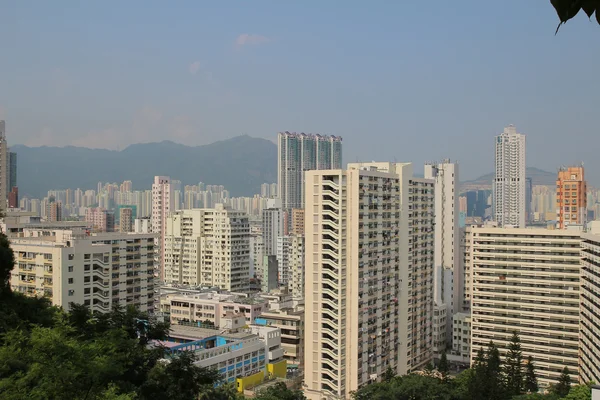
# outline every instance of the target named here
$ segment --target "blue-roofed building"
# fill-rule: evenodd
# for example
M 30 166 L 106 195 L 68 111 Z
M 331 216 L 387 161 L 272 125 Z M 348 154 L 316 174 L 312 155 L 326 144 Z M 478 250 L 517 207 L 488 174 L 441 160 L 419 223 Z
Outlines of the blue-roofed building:
M 156 343 L 162 345 L 166 348 L 167 358 L 176 357 L 181 351 L 192 351 L 196 358 L 195 364 L 202 367 L 217 369 L 221 374 L 225 383 L 235 383 L 239 393 L 260 384 L 268 378 L 285 378 L 287 373 L 287 363 L 284 357 L 284 351 L 281 345 L 281 330 L 275 327 L 254 325 L 245 328 L 245 320 L 243 316 L 233 314 L 224 318 L 230 318 L 230 329 L 211 329 L 194 326 L 172 325 L 170 335 L 167 341 Z

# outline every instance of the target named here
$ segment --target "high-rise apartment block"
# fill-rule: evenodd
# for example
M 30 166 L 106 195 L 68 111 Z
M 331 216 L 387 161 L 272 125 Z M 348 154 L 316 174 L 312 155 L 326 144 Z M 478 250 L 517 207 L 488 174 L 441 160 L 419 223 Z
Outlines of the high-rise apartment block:
M 580 349 L 579 354 L 580 376 L 580 381 L 585 383 L 593 381 L 600 382 L 600 235 L 596 234 L 582 234 L 582 260 L 581 283 L 580 334 Z
M 563 167 L 559 170 L 556 185 L 556 207 L 557 229 L 564 229 L 570 225 L 578 225 L 585 226 L 587 219 L 587 186 L 584 175 L 584 169 L 582 165 L 578 167 Z
M 523 358 L 533 357 L 540 386 L 544 387 L 557 382 L 565 365 L 570 369 L 572 382 L 578 380 L 579 335 L 580 327 L 580 235 L 578 231 L 562 230 L 472 227 L 469 246 L 471 254 L 470 262 L 472 292 L 471 305 L 471 360 L 475 360 L 478 350 L 492 341 L 498 346 L 502 356 L 506 355 L 509 343 L 514 332 L 520 335 Z
M 250 237 L 248 217 L 244 213 L 227 209 L 221 204 L 217 204 L 215 208 L 205 209 L 177 210 L 171 213 L 165 223 L 164 256 L 165 261 L 164 274 L 166 283 L 200 286 L 215 287 L 227 290 L 243 292 L 247 290 L 250 277 Z
M 119 211 L 119 228 L 120 232 L 125 233 L 133 231 L 133 208 L 122 207 Z
M 337 169 L 342 168 L 342 137 L 327 136 L 299 133 L 282 132 L 278 134 L 278 180 L 277 185 L 278 197 L 282 202 L 282 208 L 286 210 L 304 207 L 304 179 L 305 171 L 314 170 Z
M 401 277 L 409 281 L 406 297 L 401 293 L 401 304 L 407 307 L 407 321 L 409 328 L 405 335 L 407 363 L 403 366 L 402 373 L 409 373 L 423 368 L 432 360 L 434 347 L 433 342 L 434 329 L 433 325 L 434 309 L 434 280 L 435 264 L 434 255 L 435 237 L 434 233 L 435 219 L 434 211 L 435 209 L 434 180 L 413 178 L 408 180 L 408 202 L 404 203 L 408 205 L 408 210 L 403 206 L 403 210 L 408 217 L 408 250 L 407 273 Z
M 51 222 L 55 222 L 62 221 L 62 202 L 58 202 L 54 201 L 55 202 L 47 203 L 46 208 L 46 220 Z
M 166 220 L 170 212 L 173 211 L 173 200 L 171 182 L 170 178 L 165 176 L 155 176 L 153 185 L 152 186 L 152 207 L 151 218 L 152 216 L 151 226 L 152 232 L 158 234 L 159 238 L 159 248 L 157 254 L 157 260 L 158 276 L 162 281 L 164 278 L 164 252 L 161 250 L 164 243 L 166 231 Z
M 289 231 L 290 234 L 299 235 L 304 235 L 304 209 L 292 209 L 291 214 L 291 223 Z
M 525 189 L 526 169 L 525 148 L 526 140 L 525 135 L 518 133 L 513 125 L 504 128 L 503 133 L 495 137 L 495 177 L 493 183 L 493 217 L 500 227 L 509 226 L 524 228 L 526 223 L 526 193 Z
M 19 237 L 9 237 L 15 256 L 15 267 L 12 272 L 10 284 L 13 290 L 33 296 L 44 296 L 49 298 L 54 305 L 61 306 L 68 310 L 70 303 L 88 305 L 93 311 L 108 312 L 115 305 L 127 306 L 132 305 L 143 311 L 153 312 L 154 290 L 153 263 L 155 235 L 151 234 L 130 234 L 108 233 L 88 234 L 84 229 L 48 229 L 28 228 L 19 233 Z
M 533 200 L 533 181 L 531 177 L 526 177 L 525 190 L 525 204 L 526 220 L 526 224 L 530 224 L 533 220 L 532 204 Z
M 261 269 L 258 275 L 259 279 L 261 283 L 261 291 L 264 293 L 268 293 L 278 288 L 279 287 L 278 270 L 278 261 L 276 255 L 263 255 L 263 261 L 261 264 Z
M 267 183 L 263 183 L 261 186 L 261 197 L 268 198 L 275 198 L 277 195 L 277 184 L 275 183 L 270 183 L 272 184 Z
M 289 262 L 289 276 L 288 289 L 294 299 L 304 298 L 305 283 L 305 252 L 304 235 L 290 235 L 288 264 Z
M 120 186 L 120 192 L 131 192 L 133 188 L 132 181 L 128 180 L 126 181 L 124 181 Z
M 88 224 L 93 231 L 100 232 L 113 232 L 115 225 L 115 218 L 114 211 L 113 211 L 98 207 L 86 209 L 85 219 Z
M 19 208 L 19 201 L 18 188 L 19 187 L 16 186 L 12 187 L 10 192 L 8 196 L 8 208 Z
M 407 373 L 423 366 L 432 360 L 433 256 L 433 181 L 412 178 L 412 164 L 376 163 L 348 164 L 348 170 L 309 171 L 306 175 L 305 278 L 305 319 L 307 336 L 305 346 L 305 394 L 310 399 L 345 399 L 354 391 L 372 381 L 378 380 L 389 367 L 398 374 Z
M 6 210 L 7 198 L 9 191 L 9 176 L 10 174 L 8 169 L 10 164 L 8 146 L 6 135 L 5 126 L 5 121 L 0 119 L 0 211 Z
M 270 207 L 262 211 L 262 229 L 264 249 L 264 255 L 276 255 L 277 251 L 277 243 L 278 237 L 285 235 L 285 227 L 287 224 L 285 211 L 278 207 Z
M 434 231 L 435 245 L 434 259 L 435 263 L 434 288 L 435 319 L 434 330 L 434 351 L 438 356 L 445 351 L 452 337 L 452 318 L 453 314 L 460 311 L 462 307 L 461 291 L 459 278 L 462 274 L 459 253 L 459 232 L 458 228 L 459 204 L 457 185 L 459 181 L 458 163 L 451 163 L 448 159 L 440 163 L 425 164 L 424 176 L 429 179 L 433 179 L 435 183 L 434 189 L 435 195 L 435 209 L 430 211 L 435 217 L 435 227 Z
M 278 282 L 282 285 L 287 285 L 290 279 L 291 272 L 290 270 L 291 240 L 291 236 L 285 235 L 277 238 L 277 243 L 276 254 L 278 269 Z
M 252 233 L 252 230 L 249 238 L 250 252 L 250 258 L 251 264 L 250 271 L 251 277 L 255 277 L 261 268 L 263 260 L 264 254 L 264 249 L 263 238 L 262 234 L 258 233 Z
M 8 154 L 9 164 L 8 170 L 9 174 L 8 181 L 8 188 L 9 192 L 13 188 L 18 186 L 17 175 L 18 172 L 17 167 L 17 153 L 13 152 L 9 152 Z

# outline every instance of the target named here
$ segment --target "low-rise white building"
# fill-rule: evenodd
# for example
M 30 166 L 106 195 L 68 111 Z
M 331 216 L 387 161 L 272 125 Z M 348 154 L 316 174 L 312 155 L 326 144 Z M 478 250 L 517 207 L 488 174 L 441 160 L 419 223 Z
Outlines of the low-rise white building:
M 172 325 L 187 324 L 206 324 L 218 327 L 225 326 L 223 319 L 228 312 L 243 315 L 247 325 L 253 324 L 255 318 L 268 309 L 268 300 L 257 296 L 248 296 L 238 293 L 234 293 L 214 291 L 203 291 L 189 291 L 186 293 L 167 293 L 161 295 L 160 304 L 160 310 L 169 316 L 170 321 Z
M 470 313 L 461 313 L 463 312 L 454 314 L 453 318 L 452 341 L 452 351 L 450 359 L 460 362 L 469 363 L 471 347 L 471 317 Z
M 202 328 L 174 325 L 171 330 L 169 341 L 159 343 L 167 348 L 167 359 L 174 357 L 181 351 L 192 351 L 196 359 L 195 364 L 202 367 L 218 370 L 226 383 L 235 383 L 239 393 L 262 383 L 265 379 L 276 378 L 286 378 L 287 364 L 283 357 L 284 351 L 281 345 L 281 330 L 275 327 L 251 325 L 248 329 L 233 332 Z

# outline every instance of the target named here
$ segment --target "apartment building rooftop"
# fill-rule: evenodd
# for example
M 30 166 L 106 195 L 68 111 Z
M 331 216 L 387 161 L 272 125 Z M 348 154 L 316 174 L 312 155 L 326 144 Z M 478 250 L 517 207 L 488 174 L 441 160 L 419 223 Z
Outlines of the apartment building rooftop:
M 255 336 L 251 331 L 233 332 L 215 328 L 216 329 L 187 325 L 171 325 L 169 335 L 169 337 L 173 338 L 191 340 L 200 340 L 212 337 L 220 336 L 226 339 L 235 340 L 243 340 Z
M 255 295 L 249 296 L 239 293 L 223 291 L 219 291 L 214 289 L 207 289 L 184 291 L 170 292 L 172 293 L 165 292 L 161 290 L 161 294 L 175 296 L 192 300 L 211 300 L 217 302 L 232 302 L 249 305 L 262 304 L 267 301 L 263 298 Z

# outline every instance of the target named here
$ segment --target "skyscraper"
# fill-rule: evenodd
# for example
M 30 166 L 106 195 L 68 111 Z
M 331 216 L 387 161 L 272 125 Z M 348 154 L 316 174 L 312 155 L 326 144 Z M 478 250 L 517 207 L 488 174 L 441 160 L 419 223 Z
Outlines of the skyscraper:
M 10 163 L 9 159 L 8 145 L 6 137 L 5 126 L 5 121 L 0 119 L 0 211 L 5 210 L 7 205 L 7 198 L 9 191 L 9 171 L 8 171 Z
M 8 208 L 19 208 L 18 186 L 13 186 L 8 196 Z
M 304 177 L 305 171 L 312 170 L 339 169 L 342 165 L 342 137 L 327 136 L 299 133 L 291 133 L 286 131 L 278 134 L 278 181 L 277 186 L 279 198 L 282 202 L 282 209 L 289 210 L 295 208 L 304 208 Z
M 277 245 L 278 237 L 285 235 L 284 229 L 285 225 L 285 212 L 280 208 L 269 208 L 262 211 L 262 229 L 264 248 L 264 255 L 277 255 Z
M 306 221 L 312 221 L 305 226 L 305 329 L 313 335 L 305 341 L 305 395 L 311 400 L 348 398 L 352 392 L 372 381 L 379 380 L 389 367 L 398 375 L 419 369 L 432 360 L 433 270 L 433 180 L 413 178 L 411 164 L 383 163 L 348 164 L 348 170 L 309 171 L 306 176 Z
M 458 271 L 460 267 L 459 256 L 459 233 L 458 229 L 459 203 L 457 185 L 459 181 L 458 163 L 451 163 L 449 159 L 442 162 L 425 165 L 424 176 L 435 181 L 434 191 L 435 195 L 435 210 L 430 211 L 435 214 L 435 227 L 434 231 L 435 245 L 435 252 L 434 299 L 438 324 L 434 328 L 434 340 L 438 343 L 433 346 L 438 355 L 446 351 L 446 345 L 450 343 L 452 336 L 452 316 L 462 308 L 462 302 L 459 295 L 461 291 L 460 287 L 462 271 Z
M 564 229 L 569 225 L 585 225 L 587 221 L 587 184 L 585 180 L 583 166 L 577 167 L 563 167 L 559 169 L 556 185 L 556 205 L 557 229 Z
M 152 186 L 152 208 L 151 213 L 152 219 L 151 226 L 152 232 L 158 234 L 159 251 L 155 253 L 157 257 L 156 264 L 158 268 L 158 275 L 162 281 L 164 278 L 164 253 L 162 247 L 163 247 L 166 231 L 166 220 L 173 207 L 173 201 L 172 190 L 170 182 L 170 177 L 162 176 L 155 176 L 153 185 Z
M 52 202 L 47 204 L 46 213 L 46 220 L 50 222 L 57 222 L 62 221 L 62 202 Z
M 533 198 L 533 182 L 531 177 L 527 177 L 526 179 L 525 192 L 525 197 L 526 205 L 525 203 L 526 211 L 526 223 L 529 224 L 534 221 L 533 220 L 532 204 Z
M 8 180 L 8 191 L 11 191 L 14 187 L 18 186 L 17 175 L 17 153 L 13 152 L 9 152 L 11 153 L 8 153 L 9 164 L 8 171 L 9 175 Z
M 123 192 L 131 192 L 132 190 L 132 181 L 128 180 L 126 181 L 124 181 L 120 186 L 120 191 Z
M 213 208 L 181 210 L 171 212 L 165 222 L 166 236 L 163 244 L 165 264 L 164 270 L 165 282 L 179 284 L 208 286 L 234 291 L 247 291 L 250 277 L 250 240 L 249 223 L 247 215 L 241 212 L 225 208 L 222 204 L 218 204 Z
M 293 297 L 299 299 L 304 297 L 305 270 L 304 265 L 305 260 L 304 256 L 305 252 L 304 241 L 304 236 L 303 233 L 299 235 L 293 234 L 290 237 L 290 246 L 289 267 L 290 275 L 288 285 L 289 290 Z
M 526 208 L 525 175 L 526 171 L 525 146 L 526 140 L 525 135 L 518 133 L 512 124 L 505 128 L 503 133 L 495 137 L 495 176 L 493 184 L 493 217 L 500 227 L 511 225 L 517 227 L 524 228 L 526 223 Z
M 133 208 L 123 207 L 119 211 L 119 218 L 120 232 L 124 233 L 133 232 Z
M 115 218 L 114 211 L 105 209 L 103 208 L 97 207 L 95 208 L 87 208 L 86 211 L 85 219 L 91 229 L 96 232 L 114 232 Z

